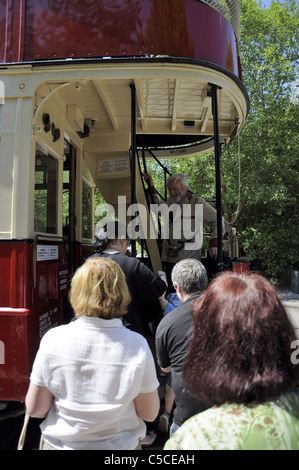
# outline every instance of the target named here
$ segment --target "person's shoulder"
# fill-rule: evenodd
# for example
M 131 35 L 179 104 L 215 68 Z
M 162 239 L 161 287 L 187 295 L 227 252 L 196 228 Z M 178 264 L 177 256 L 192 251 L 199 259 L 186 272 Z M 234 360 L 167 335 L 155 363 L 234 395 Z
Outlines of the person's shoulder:
M 177 321 L 177 318 L 183 313 L 185 309 L 183 305 L 183 303 L 172 310 L 165 316 L 162 319 L 159 323 L 157 329 L 157 335 L 159 330 L 161 333 L 161 331 L 166 329 L 171 328 L 172 325 L 176 325 Z
M 206 200 L 201 196 L 193 194 L 194 199 L 196 203 L 201 204 L 207 203 L 206 202 Z
M 186 198 L 189 202 L 190 203 L 196 203 L 201 204 L 205 202 L 205 199 L 202 197 L 190 191 L 188 191 L 186 197 Z
M 103 255 L 99 254 L 101 253 L 95 252 L 93 253 L 86 258 L 85 261 L 89 260 L 91 258 L 100 257 Z
M 181 303 L 179 299 L 178 298 L 177 293 L 172 293 L 168 294 L 168 295 L 166 299 L 168 301 L 175 307 L 179 306 Z
M 136 331 L 131 330 L 128 328 L 124 326 L 122 330 L 122 336 L 124 340 L 126 338 L 129 343 L 133 345 L 136 349 L 140 348 L 143 350 L 147 350 L 148 346 L 148 343 L 145 337 L 140 333 Z
M 144 271 L 148 273 L 152 273 L 154 277 L 155 274 L 153 272 L 147 265 L 137 258 L 132 256 L 123 255 L 124 258 L 126 258 L 126 260 L 124 260 L 127 264 L 133 267 L 134 267 L 140 271 Z
M 73 323 L 73 322 L 68 323 L 70 324 L 54 326 L 48 330 L 44 333 L 41 339 L 41 344 L 45 345 L 54 342 L 59 341 L 60 338 L 65 338 L 68 333 L 66 332 L 72 327 Z
M 119 252 L 115 252 L 115 253 L 109 255 L 110 259 L 111 259 L 121 266 L 121 267 L 125 265 L 135 265 L 134 258 L 127 255 Z

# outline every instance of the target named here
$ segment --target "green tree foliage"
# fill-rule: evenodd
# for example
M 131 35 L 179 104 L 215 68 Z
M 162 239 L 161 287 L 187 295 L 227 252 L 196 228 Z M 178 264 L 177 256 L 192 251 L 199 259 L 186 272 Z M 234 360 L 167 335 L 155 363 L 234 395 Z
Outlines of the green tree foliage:
M 283 280 L 290 271 L 291 265 L 299 258 L 299 210 L 298 205 L 299 169 L 299 137 L 298 133 L 299 107 L 294 96 L 294 87 L 299 85 L 298 65 L 299 27 L 299 10 L 295 0 L 289 0 L 285 3 L 273 0 L 269 9 L 264 9 L 254 0 L 241 0 L 242 13 L 241 22 L 241 41 L 240 50 L 243 73 L 243 80 L 250 98 L 251 109 L 245 126 L 240 137 L 241 159 L 241 199 L 243 207 L 237 224 L 243 248 L 249 256 L 257 256 L 262 259 L 266 274 L 274 280 Z

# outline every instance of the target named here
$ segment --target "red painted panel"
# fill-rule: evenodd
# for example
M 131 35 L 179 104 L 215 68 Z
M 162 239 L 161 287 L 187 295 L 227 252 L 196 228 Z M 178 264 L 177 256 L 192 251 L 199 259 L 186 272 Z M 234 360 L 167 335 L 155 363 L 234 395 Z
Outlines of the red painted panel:
M 33 278 L 32 270 L 33 266 L 33 243 L 23 242 L 6 241 L 0 243 L 0 262 L 1 266 L 0 273 L 0 283 L 1 287 L 0 292 L 0 307 L 23 308 L 29 308 L 31 304 L 31 282 Z
M 1 308 L 0 315 L 0 339 L 5 347 L 0 366 L 0 378 L 11 378 L 16 376 L 17 373 L 21 377 L 28 369 L 27 354 L 24 354 L 26 349 L 27 341 L 27 324 L 28 310 L 24 309 L 7 310 L 5 313 Z
M 11 256 L 10 247 L 7 246 L 7 244 L 0 243 L 0 260 L 1 264 L 0 275 L 0 287 L 1 285 L 0 294 L 0 306 L 10 306 L 10 278 Z
M 30 307 L 31 303 L 31 286 L 30 281 L 32 281 L 32 255 L 33 251 L 32 244 L 26 243 L 14 243 L 11 254 L 11 276 L 10 283 L 11 281 L 10 302 L 10 307 L 15 308 Z
M 48 295 L 50 299 L 58 299 L 62 297 L 68 293 L 68 265 L 55 263 L 48 265 Z
M 0 308 L 30 308 L 50 299 L 58 299 L 67 294 L 68 265 L 61 263 L 62 255 L 62 245 L 58 245 L 58 258 L 42 261 L 36 261 L 34 254 L 34 246 L 33 241 L 0 241 L 0 303 Z M 36 268 L 36 287 L 33 287 L 34 279 L 34 268 Z
M 62 299 L 57 302 L 49 302 L 30 311 L 25 309 L 0 309 L 0 401 L 7 400 L 23 401 L 27 390 L 32 366 L 39 344 L 41 338 L 49 329 L 62 323 L 63 312 L 62 307 Z
M 0 61 L 7 62 L 22 61 L 23 59 L 24 33 L 25 22 L 26 0 L 0 0 Z
M 234 34 L 228 21 L 214 9 L 195 0 L 61 0 L 0 0 L 0 37 L 5 37 L 6 47 L 0 51 L 0 61 L 32 61 L 42 59 L 75 58 L 85 58 L 111 56 L 167 55 L 208 61 L 226 68 L 238 76 L 238 61 Z M 3 18 L 8 18 L 4 27 Z
M 57 254 L 54 259 L 45 257 L 43 261 L 37 261 L 34 255 L 34 242 L 29 240 L 7 241 L 0 242 L 0 341 L 0 400 L 24 400 L 33 361 L 41 338 L 49 328 L 63 323 L 63 294 L 66 294 L 65 284 L 67 269 L 67 265 L 61 263 L 62 255 L 62 248 L 59 244 Z M 36 266 L 36 288 L 34 284 L 34 266 Z M 50 244 L 49 248 L 57 248 L 56 244 Z

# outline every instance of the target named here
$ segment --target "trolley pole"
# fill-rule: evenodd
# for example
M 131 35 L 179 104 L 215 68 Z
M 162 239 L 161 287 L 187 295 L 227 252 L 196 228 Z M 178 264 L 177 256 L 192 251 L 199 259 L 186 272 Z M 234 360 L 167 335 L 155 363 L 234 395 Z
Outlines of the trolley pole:
M 217 91 L 220 87 L 216 85 L 212 84 L 211 85 L 210 95 L 212 99 L 212 110 L 214 126 L 214 140 L 215 162 L 216 184 L 216 199 L 217 221 L 217 248 L 218 268 L 220 271 L 223 267 L 222 244 L 222 215 L 221 192 L 221 177 L 220 168 L 221 148 L 219 138 L 218 108 L 218 100 Z
M 130 83 L 131 93 L 131 205 L 136 204 L 136 144 L 136 89 L 134 83 Z M 132 252 L 132 256 L 136 257 L 136 242 L 135 238 L 131 240 Z

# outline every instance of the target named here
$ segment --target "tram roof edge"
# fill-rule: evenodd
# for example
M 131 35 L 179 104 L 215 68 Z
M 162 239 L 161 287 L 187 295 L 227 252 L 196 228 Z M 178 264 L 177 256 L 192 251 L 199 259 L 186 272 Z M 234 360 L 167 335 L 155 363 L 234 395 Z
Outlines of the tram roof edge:
M 159 64 L 157 63 L 188 65 L 199 66 L 214 70 L 225 75 L 235 82 L 238 87 L 239 87 L 245 98 L 247 103 L 247 115 L 248 115 L 250 103 L 248 94 L 241 78 L 240 78 L 229 70 L 217 64 L 202 60 L 182 57 L 166 56 L 155 56 L 151 57 L 145 56 L 147 57 L 114 57 L 84 58 L 62 59 L 57 59 L 20 62 L 6 63 L 0 63 L 0 69 L 6 68 L 8 69 L 16 67 L 24 67 L 28 66 L 33 68 L 63 66 L 82 65 L 89 66 L 87 65 L 116 64 L 124 64 L 128 63 L 135 64 L 140 64 L 144 63 L 149 64 Z

